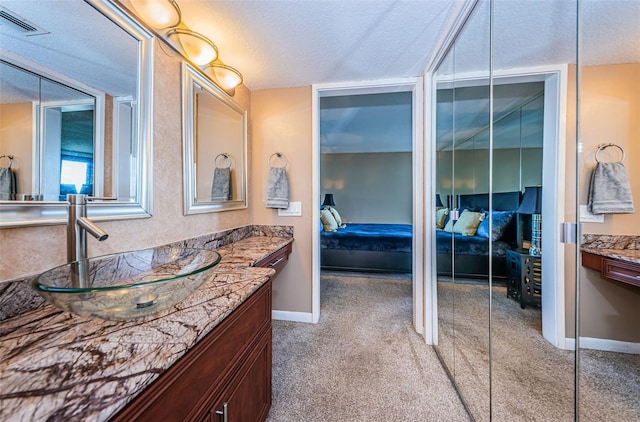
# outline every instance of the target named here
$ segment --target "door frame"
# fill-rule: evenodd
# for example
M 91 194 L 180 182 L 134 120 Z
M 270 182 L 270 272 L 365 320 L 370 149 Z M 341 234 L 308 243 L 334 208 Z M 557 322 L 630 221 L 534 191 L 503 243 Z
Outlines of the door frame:
M 545 83 L 542 186 L 547 188 L 543 190 L 543 213 L 542 234 L 545 246 L 542 251 L 542 291 L 542 336 L 556 347 L 563 349 L 570 347 L 565 340 L 565 264 L 564 247 L 561 242 L 560 227 L 565 218 L 566 140 L 567 86 L 568 68 L 567 64 L 493 71 L 490 76 L 501 83 L 519 83 L 541 81 Z M 430 291 L 430 297 L 424 297 L 428 310 L 425 314 L 427 331 L 425 341 L 429 344 L 438 345 L 437 273 L 435 254 L 436 247 L 434 234 L 431 229 L 426 237 L 428 245 L 427 252 L 431 268 L 424 271 L 431 276 L 425 278 L 425 293 Z M 435 97 L 438 81 L 432 75 L 425 97 L 429 103 L 426 108 L 431 114 L 425 118 L 429 144 L 427 151 L 431 154 L 425 161 L 430 163 L 432 168 L 430 183 L 426 184 L 426 205 L 429 206 L 435 194 Z M 467 74 L 456 75 L 456 82 L 465 81 L 470 85 L 490 82 L 487 73 Z M 429 218 L 431 228 L 435 226 L 435 216 Z
M 413 324 L 415 329 L 419 334 L 424 334 L 424 255 L 423 251 L 424 239 L 424 198 L 422 194 L 424 187 L 424 172 L 423 91 L 423 77 L 418 77 L 366 81 L 318 84 L 312 84 L 312 220 L 318 222 L 320 218 L 320 98 L 325 97 L 400 92 L 412 92 L 412 160 L 413 224 L 412 256 Z M 312 323 L 318 323 L 320 316 L 320 231 L 314 229 L 312 235 Z

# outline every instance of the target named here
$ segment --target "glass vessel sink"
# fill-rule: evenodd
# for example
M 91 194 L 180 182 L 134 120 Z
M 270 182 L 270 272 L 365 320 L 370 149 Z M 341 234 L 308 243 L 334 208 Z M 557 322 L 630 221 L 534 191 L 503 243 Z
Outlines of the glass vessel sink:
M 100 318 L 110 320 L 129 320 L 143 317 L 159 312 L 180 302 L 193 292 L 206 280 L 209 273 L 220 261 L 220 255 L 215 251 L 191 248 L 171 248 L 167 247 L 126 252 L 85 259 L 69 263 L 49 270 L 39 275 L 33 282 L 33 288 L 50 303 L 64 310 L 82 316 Z

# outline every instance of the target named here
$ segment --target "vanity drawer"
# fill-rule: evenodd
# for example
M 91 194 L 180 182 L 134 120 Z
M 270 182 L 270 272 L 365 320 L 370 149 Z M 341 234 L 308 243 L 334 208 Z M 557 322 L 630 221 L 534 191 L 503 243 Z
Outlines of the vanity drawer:
M 611 259 L 603 258 L 602 261 L 602 275 L 608 278 L 637 286 L 640 286 L 640 265 Z
M 279 272 L 286 264 L 288 260 L 288 256 L 290 255 L 292 248 L 291 244 L 288 244 L 269 255 L 256 263 L 255 266 L 258 267 L 272 268 L 276 270 L 276 276 Z

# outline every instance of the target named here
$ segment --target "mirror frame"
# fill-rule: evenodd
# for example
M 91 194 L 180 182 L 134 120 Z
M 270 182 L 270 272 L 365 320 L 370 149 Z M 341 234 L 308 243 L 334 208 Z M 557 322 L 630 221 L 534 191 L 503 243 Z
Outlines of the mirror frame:
M 154 35 L 127 14 L 122 8 L 108 0 L 84 0 L 87 3 L 137 40 L 139 44 L 138 82 L 137 87 L 138 108 L 136 113 L 137 127 L 137 136 L 139 159 L 137 165 L 138 182 L 136 188 L 136 200 L 132 202 L 107 201 L 103 202 L 92 202 L 87 210 L 89 216 L 96 221 L 116 220 L 151 217 L 153 201 L 152 176 L 153 93 Z M 63 224 L 67 222 L 67 211 L 68 203 L 64 201 L 0 201 L 0 228 L 37 226 Z
M 182 90 L 183 104 L 182 108 L 183 126 L 183 186 L 184 215 L 198 214 L 243 209 L 248 208 L 247 191 L 248 172 L 247 163 L 247 111 L 225 92 L 211 81 L 198 69 L 183 60 L 182 73 Z M 241 116 L 242 124 L 242 162 L 243 166 L 242 173 L 243 181 L 241 190 L 242 198 L 230 201 L 212 202 L 196 202 L 196 173 L 194 164 L 196 148 L 195 109 L 194 84 L 198 84 L 202 89 L 215 97 L 228 107 L 235 111 Z

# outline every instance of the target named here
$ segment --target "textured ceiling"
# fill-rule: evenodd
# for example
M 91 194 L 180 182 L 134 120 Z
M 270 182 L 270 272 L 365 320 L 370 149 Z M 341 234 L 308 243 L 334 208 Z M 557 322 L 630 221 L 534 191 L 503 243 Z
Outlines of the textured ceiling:
M 306 86 L 316 83 L 368 80 L 416 76 L 421 74 L 427 60 L 463 1 L 441 0 L 398 1 L 390 0 L 358 0 L 338 1 L 316 0 L 294 1 L 263 0 L 232 1 L 178 0 L 186 24 L 192 29 L 210 37 L 219 48 L 221 60 L 243 72 L 246 87 L 252 90 L 287 87 Z

